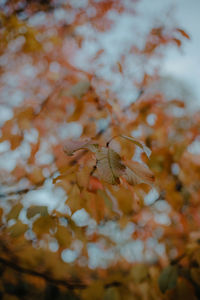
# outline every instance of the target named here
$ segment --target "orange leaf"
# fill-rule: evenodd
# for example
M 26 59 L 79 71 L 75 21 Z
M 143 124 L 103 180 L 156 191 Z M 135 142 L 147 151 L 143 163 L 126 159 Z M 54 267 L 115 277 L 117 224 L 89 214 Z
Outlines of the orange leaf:
M 101 182 L 100 183 L 99 179 L 93 176 L 90 176 L 88 188 L 88 191 L 96 193 L 95 192 L 98 190 L 103 190 L 103 186 Z
M 183 29 L 177 28 L 176 30 L 183 36 L 188 39 L 190 39 L 190 37 Z

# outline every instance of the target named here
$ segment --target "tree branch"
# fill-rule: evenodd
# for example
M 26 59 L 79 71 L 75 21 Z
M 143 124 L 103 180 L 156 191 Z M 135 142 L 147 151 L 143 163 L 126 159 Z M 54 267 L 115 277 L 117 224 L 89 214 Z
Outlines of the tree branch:
M 38 272 L 37 271 L 22 267 L 13 262 L 1 257 L 0 258 L 0 263 L 7 266 L 16 271 L 21 273 L 26 274 L 33 276 L 39 277 L 43 279 L 48 282 L 53 283 L 51 284 L 63 286 L 67 288 L 72 290 L 75 289 L 83 289 L 87 287 L 87 285 L 83 283 L 70 281 L 72 282 L 59 279 L 55 279 L 46 274 Z

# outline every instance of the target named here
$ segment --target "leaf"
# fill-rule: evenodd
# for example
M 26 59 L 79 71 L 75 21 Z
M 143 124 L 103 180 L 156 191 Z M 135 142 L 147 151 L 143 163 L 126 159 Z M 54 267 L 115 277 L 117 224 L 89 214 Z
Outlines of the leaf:
M 127 181 L 129 184 L 134 185 L 142 183 L 146 183 L 147 184 L 152 185 L 155 179 L 154 175 L 147 167 L 142 164 L 135 161 L 127 161 L 126 164 L 127 166 L 125 171 L 125 175 L 123 176 Z
M 117 62 L 118 69 L 120 73 L 123 73 L 123 69 L 122 66 L 120 62 Z
M 24 206 L 20 203 L 19 203 L 14 206 L 12 208 L 9 213 L 8 213 L 6 218 L 7 220 L 7 221 L 11 219 L 17 219 L 21 210 L 23 207 Z
M 48 215 L 48 211 L 47 206 L 32 206 L 28 208 L 27 211 L 27 218 L 29 218 L 29 219 L 33 217 L 37 214 L 40 214 L 42 216 L 46 216 Z
M 71 116 L 68 116 L 70 117 L 66 120 L 69 122 L 74 122 L 79 120 L 84 113 L 85 103 L 84 101 L 77 101 L 75 109 Z
M 98 191 L 98 195 L 103 198 L 104 201 L 106 206 L 111 210 L 113 209 L 113 205 L 111 199 L 107 196 L 106 192 L 100 189 Z
M 58 242 L 61 247 L 69 247 L 71 242 L 72 237 L 70 232 L 69 232 L 68 228 L 67 228 L 63 226 L 59 225 L 57 228 L 57 230 L 55 234 L 55 238 L 56 238 Z
M 71 87 L 71 89 L 67 92 L 67 96 L 68 95 L 72 96 L 80 100 L 87 92 L 89 90 L 90 86 L 90 82 L 83 80 L 85 81 L 81 81 Z
M 176 38 L 171 39 L 176 43 L 179 48 L 182 44 L 181 40 L 180 40 Z
M 133 279 L 136 283 L 139 283 L 147 279 L 148 275 L 148 269 L 147 265 L 140 263 L 142 264 L 136 264 L 131 270 L 130 274 Z
M 114 208 L 116 212 L 120 214 L 121 211 L 124 215 L 128 215 L 132 213 L 133 213 L 134 196 L 132 191 L 129 189 L 122 186 L 121 185 L 118 189 L 112 188 L 110 188 L 110 193 L 108 194 L 112 200 L 113 204 L 113 210 Z
M 104 295 L 103 300 L 119 300 L 121 299 L 120 294 L 117 288 L 115 287 L 110 287 L 108 288 L 107 288 Z
M 28 228 L 28 225 L 24 224 L 19 220 L 14 224 L 14 225 L 8 228 L 8 230 L 10 234 L 13 238 L 16 238 L 20 236 L 25 233 Z
M 170 265 L 163 269 L 158 280 L 159 287 L 163 294 L 164 293 L 167 291 L 167 290 L 175 288 L 177 283 L 178 275 L 178 270 L 177 266 L 172 266 Z
M 176 31 L 177 31 L 183 36 L 188 39 L 190 39 L 190 37 L 183 29 L 177 28 Z
M 151 150 L 142 142 L 138 140 L 131 137 L 126 136 L 124 135 L 120 135 L 120 137 L 121 137 L 128 140 L 132 142 L 143 150 L 147 156 L 149 158 L 151 154 Z
M 123 175 L 122 174 L 125 169 L 125 167 L 123 163 L 122 165 L 121 158 L 118 153 L 111 149 L 109 148 L 103 147 L 96 152 L 97 163 L 97 167 L 98 173 L 101 179 L 108 183 L 113 184 L 119 184 L 119 176 Z
M 33 230 L 36 234 L 37 236 L 38 234 L 38 237 L 42 236 L 44 234 L 48 234 L 50 229 L 54 229 L 55 228 L 55 224 L 54 219 L 50 216 L 42 216 L 36 220 L 33 225 Z
M 82 208 L 81 197 L 81 195 L 79 187 L 75 184 L 72 187 L 70 193 L 69 191 L 68 199 L 67 197 L 66 203 L 70 208 L 71 212 L 73 213 L 78 210 Z
M 74 154 L 74 152 L 75 152 L 82 149 L 87 149 L 91 151 L 92 152 L 96 152 L 98 145 L 91 142 L 90 139 L 79 140 L 75 140 L 71 139 L 70 141 L 69 139 L 64 147 L 64 152 L 65 152 L 70 156 Z
M 88 191 L 91 192 L 96 193 L 96 191 L 101 190 L 103 190 L 103 186 L 101 182 L 100 183 L 99 179 L 94 176 L 90 176 L 88 187 Z

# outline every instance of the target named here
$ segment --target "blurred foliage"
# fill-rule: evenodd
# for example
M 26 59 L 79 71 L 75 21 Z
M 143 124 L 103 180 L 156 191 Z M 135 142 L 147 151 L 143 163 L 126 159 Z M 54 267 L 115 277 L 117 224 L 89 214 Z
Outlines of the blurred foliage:
M 95 300 L 162 299 L 200 299 L 200 246 L 199 242 L 200 208 L 200 155 L 190 151 L 191 144 L 199 142 L 200 116 L 198 112 L 189 113 L 181 99 L 166 100 L 164 94 L 147 92 L 149 86 L 158 79 L 158 69 L 148 72 L 148 63 L 153 58 L 159 59 L 165 45 L 181 46 L 183 39 L 189 39 L 188 34 L 181 28 L 168 28 L 164 25 L 149 29 L 142 47 L 133 42 L 115 66 L 114 72 L 124 77 L 127 71 L 126 57 L 138 57 L 144 65 L 140 80 L 133 79 L 133 83 L 138 89 L 138 97 L 128 105 L 122 105 L 118 96 L 111 91 L 111 84 L 91 70 L 104 52 L 103 47 L 90 57 L 88 71 L 75 67 L 76 55 L 83 47 L 85 36 L 77 29 L 88 24 L 98 34 L 109 31 L 115 23 L 108 15 L 112 11 L 119 15 L 125 12 L 134 17 L 136 1 L 100 1 L 88 0 L 84 6 L 78 1 L 12 1 L 1 3 L 0 24 L 0 91 L 5 97 L 0 99 L 3 111 L 12 112 L 2 123 L 0 141 L 1 149 L 0 236 L 0 299 L 91 299 Z M 101 263 L 91 263 L 90 246 L 98 247 L 95 259 Z M 149 204 L 147 200 L 153 191 L 157 195 Z M 126 238 L 122 235 L 131 226 L 132 230 Z M 10 96 L 14 89 L 14 96 L 24 94 L 19 100 Z M 60 9 L 61 16 L 55 18 L 55 11 Z M 152 150 L 150 158 L 146 156 L 148 147 Z M 143 245 L 136 250 L 131 249 L 132 245 Z M 78 142 L 70 139 L 78 136 Z M 65 154 L 75 152 L 72 157 Z M 64 259 L 66 251 L 69 255 Z

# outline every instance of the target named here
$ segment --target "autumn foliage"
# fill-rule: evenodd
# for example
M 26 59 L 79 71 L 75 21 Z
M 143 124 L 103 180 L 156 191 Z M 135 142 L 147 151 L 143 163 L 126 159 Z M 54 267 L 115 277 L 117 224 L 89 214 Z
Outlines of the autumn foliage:
M 126 78 L 130 60 L 140 62 L 140 76 L 128 78 L 137 91 L 137 96 L 126 104 L 112 88 L 112 79 L 105 78 L 103 73 L 97 71 L 102 68 L 105 51 L 103 44 L 90 55 L 87 68 L 78 67 L 78 62 L 83 52 L 85 42 L 97 40 L 98 35 L 108 32 L 116 25 L 111 13 L 118 15 L 127 14 L 135 18 L 137 1 L 82 1 L 41 1 L 13 1 L 1 4 L 0 21 L 0 87 L 2 112 L 0 143 L 0 176 L 1 180 L 0 203 L 0 299 L 90 299 L 94 300 L 165 299 L 199 299 L 200 295 L 200 155 L 191 151 L 192 145 L 198 142 L 200 132 L 200 113 L 189 113 L 182 99 L 165 100 L 165 94 L 157 91 L 150 92 L 150 86 L 159 79 L 159 67 L 149 69 L 149 64 L 155 59 L 159 61 L 166 47 L 181 47 L 182 42 L 191 39 L 182 28 L 173 28 L 163 24 L 149 29 L 142 44 L 138 45 L 134 40 L 116 62 L 110 67 L 113 74 Z M 96 34 L 88 37 L 81 29 L 88 25 Z

